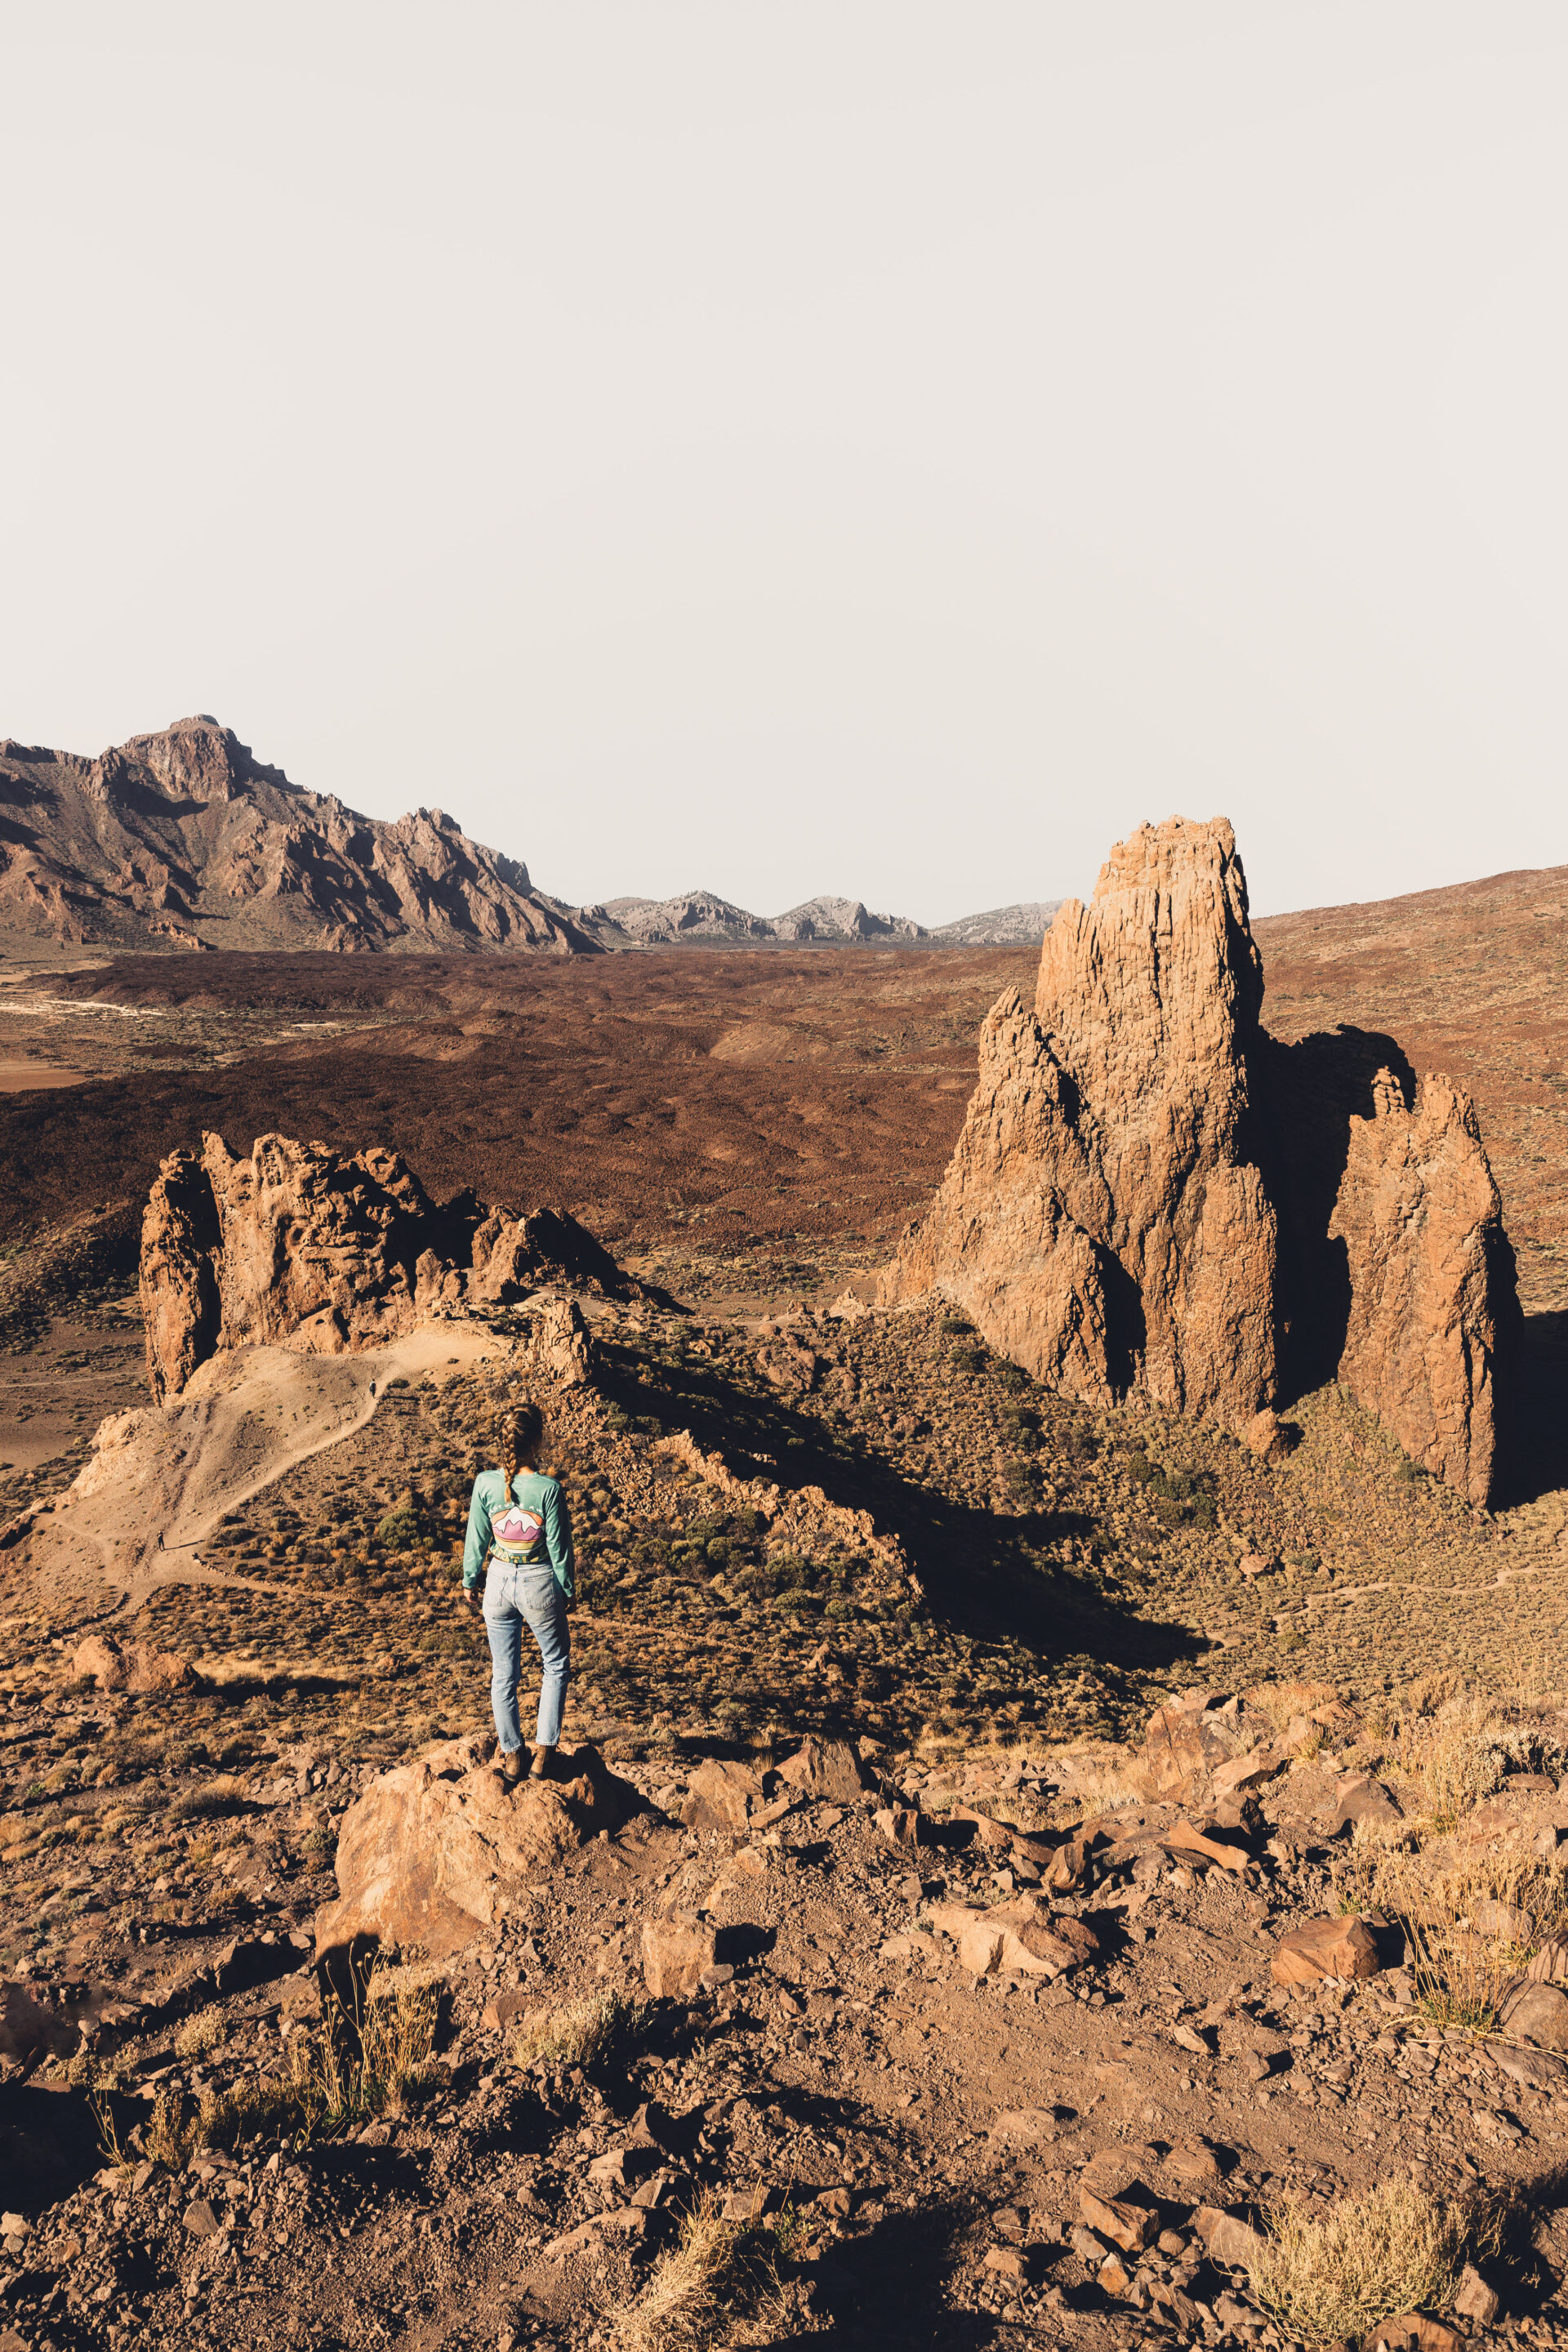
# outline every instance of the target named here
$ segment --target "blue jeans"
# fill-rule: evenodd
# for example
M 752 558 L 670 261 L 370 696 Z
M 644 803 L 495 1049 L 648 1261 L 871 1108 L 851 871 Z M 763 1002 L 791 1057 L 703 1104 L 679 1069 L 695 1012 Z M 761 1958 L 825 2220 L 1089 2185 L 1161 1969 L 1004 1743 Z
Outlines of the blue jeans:
M 482 1608 L 493 1664 L 491 1699 L 498 1740 L 501 1753 L 516 1753 L 522 1744 L 518 1701 L 524 1622 L 538 1644 L 543 1668 L 536 1726 L 536 1744 L 552 1748 L 558 1742 L 570 1670 L 570 1643 L 566 1600 L 548 1563 L 536 1567 L 507 1567 L 492 1557 L 489 1564 Z

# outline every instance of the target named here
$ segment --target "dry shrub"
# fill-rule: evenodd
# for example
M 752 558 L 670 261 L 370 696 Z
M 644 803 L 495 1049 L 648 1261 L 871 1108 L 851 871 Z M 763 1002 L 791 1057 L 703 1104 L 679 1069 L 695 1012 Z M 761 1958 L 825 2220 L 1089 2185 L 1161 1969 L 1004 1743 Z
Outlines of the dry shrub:
M 156 2093 L 144 2139 L 144 2152 L 149 2158 L 174 2170 L 184 2168 L 196 2142 L 195 2128 L 183 2120 L 183 2101 L 180 2093 L 165 2088 Z
M 194 2060 L 209 2054 L 224 2038 L 225 2027 L 222 2012 L 216 2007 L 209 2007 L 193 2014 L 183 2022 L 175 2034 L 175 2050 L 184 2060 Z
M 377 2091 L 376 2107 L 426 2079 L 432 2065 L 440 1993 L 440 1983 L 430 1975 L 401 1970 L 372 1975 L 360 2022 L 361 2061 L 363 2082 Z
M 618 2319 L 616 2335 L 627 2352 L 704 2352 L 728 2330 L 732 2315 L 752 2313 L 780 2296 L 779 2263 L 796 2229 L 792 2206 L 770 2221 L 738 2223 L 722 2219 L 715 2193 L 706 2189 L 685 2220 L 678 2244 L 659 2261 L 642 2296 Z
M 1304 1717 L 1310 1721 L 1315 1710 L 1326 1708 L 1341 1696 L 1333 1685 L 1322 1682 L 1310 1683 L 1300 1681 L 1258 1684 L 1245 1693 L 1248 1707 L 1261 1711 L 1271 1724 L 1277 1736 L 1284 1734 L 1292 1721 Z M 1323 1728 L 1314 1723 L 1313 1731 L 1321 1744 Z
M 617 1991 L 609 1991 L 533 2011 L 515 2021 L 508 2035 L 508 2054 L 514 2064 L 522 2068 L 542 2061 L 552 2065 L 587 2068 L 605 2062 L 616 2050 L 623 2050 L 638 2036 L 650 2013 L 649 2005 L 629 2001 Z
M 1465 1687 L 1431 1705 L 1415 1704 L 1402 1725 L 1393 1760 L 1413 1786 L 1434 1828 L 1450 1829 L 1468 1810 L 1497 1792 L 1510 1769 L 1562 1773 L 1568 1762 L 1568 1751 L 1558 1729 L 1541 1721 L 1535 1704 L 1516 1688 L 1504 1696 Z M 1424 1686 L 1415 1685 L 1406 1699 L 1424 1700 Z
M 1320 2219 L 1304 2200 L 1287 2200 L 1268 2219 L 1263 2251 L 1249 2266 L 1253 2294 L 1287 2334 L 1310 2347 L 1358 2339 L 1383 2320 L 1398 2314 L 1443 2308 L 1450 2301 L 1462 2264 L 1496 2250 L 1500 2235 L 1502 2210 L 1495 2201 L 1452 2202 L 1433 2197 L 1408 2181 L 1392 2180 L 1358 2198 L 1342 2199 Z
M 1126 1749 L 1106 1741 L 1078 1748 L 1056 1748 L 1043 1759 L 1061 1791 L 1057 1804 L 1064 1810 L 1081 1808 L 1085 1815 L 1147 1802 L 1147 1791 L 1141 1786 L 1136 1759 Z
M 1451 1828 L 1465 1812 L 1494 1793 L 1502 1777 L 1504 1756 L 1496 1735 L 1500 1729 L 1495 1699 L 1471 1691 L 1445 1699 L 1431 1716 L 1418 1715 L 1403 1727 L 1395 1754 L 1398 1769 L 1413 1783 L 1427 1816 L 1436 1828 Z
M 1560 1864 L 1498 1844 L 1445 1863 L 1431 1849 L 1420 1853 L 1359 1828 L 1349 1856 L 1335 1870 L 1340 1907 L 1363 1913 L 1380 1909 L 1397 1920 L 1405 1934 L 1418 1999 L 1423 2009 L 1438 2023 L 1486 2033 L 1495 2028 L 1505 1993 L 1542 1943 L 1568 1932 L 1568 1879 Z

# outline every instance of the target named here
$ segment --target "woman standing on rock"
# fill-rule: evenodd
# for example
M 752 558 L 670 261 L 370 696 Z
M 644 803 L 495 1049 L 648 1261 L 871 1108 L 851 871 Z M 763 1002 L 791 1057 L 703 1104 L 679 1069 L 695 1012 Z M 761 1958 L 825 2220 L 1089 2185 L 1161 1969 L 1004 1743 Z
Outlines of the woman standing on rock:
M 543 1670 L 530 1778 L 548 1779 L 559 1738 L 570 1669 L 568 1605 L 574 1596 L 573 1548 L 566 1503 L 558 1481 L 537 1469 L 544 1431 L 539 1407 L 525 1402 L 502 1413 L 494 1430 L 503 1467 L 479 1473 L 472 1488 L 463 1565 L 463 1591 L 469 1609 L 480 1610 L 480 1576 L 485 1569 L 482 1611 L 493 1664 L 491 1696 L 503 1780 L 513 1787 L 522 1776 L 522 1744 L 518 1702 L 522 1626 L 526 1623 L 539 1648 Z

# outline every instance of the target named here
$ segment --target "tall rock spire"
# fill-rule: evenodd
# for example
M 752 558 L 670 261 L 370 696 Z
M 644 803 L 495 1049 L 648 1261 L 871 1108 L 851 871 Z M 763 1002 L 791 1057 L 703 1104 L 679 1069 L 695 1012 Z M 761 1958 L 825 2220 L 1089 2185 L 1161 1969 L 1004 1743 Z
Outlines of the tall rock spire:
M 1257 1027 L 1263 977 L 1247 921 L 1245 879 L 1229 823 L 1173 820 L 1142 828 L 1111 853 L 1089 907 L 1071 900 L 1059 909 L 1044 946 L 1034 1013 L 1012 992 L 992 1009 L 981 1038 L 981 1077 L 958 1148 L 929 1218 L 908 1235 L 881 1287 L 889 1303 L 935 1286 L 966 1307 L 986 1336 L 1042 1379 L 1076 1395 L 1100 1399 L 1138 1384 L 1163 1406 L 1241 1426 L 1275 1399 L 1276 1216 L 1248 1150 L 1247 1047 Z

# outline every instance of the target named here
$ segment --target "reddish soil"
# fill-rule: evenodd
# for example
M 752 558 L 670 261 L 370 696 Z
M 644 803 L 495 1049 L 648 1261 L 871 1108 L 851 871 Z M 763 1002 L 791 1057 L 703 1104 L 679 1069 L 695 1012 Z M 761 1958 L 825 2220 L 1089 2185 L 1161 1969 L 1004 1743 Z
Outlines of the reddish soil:
M 975 1035 L 983 1012 L 1009 981 L 1032 982 L 1032 950 L 969 952 L 697 951 L 568 962 L 453 959 L 222 958 L 172 968 L 166 958 L 130 958 L 54 984 L 55 998 L 170 1007 L 175 1025 L 120 1023 L 110 1045 L 133 1069 L 65 1097 L 18 1097 L 0 1108 L 0 1230 L 13 1236 L 114 1195 L 143 1193 L 163 1154 L 216 1127 L 237 1146 L 271 1129 L 335 1143 L 395 1142 L 437 1196 L 471 1185 L 487 1199 L 567 1205 L 610 1243 L 650 1244 L 700 1224 L 702 1241 L 721 1246 L 800 1236 L 879 1246 L 918 1209 L 942 1173 L 973 1082 Z M 366 1024 L 362 1034 L 268 1043 L 225 1067 L 211 1052 L 227 1021 L 247 1020 L 260 1006 L 290 1018 Z M 79 1049 L 81 1024 L 62 1012 L 35 1023 L 35 1051 Z M 165 1056 L 200 1026 L 206 1067 L 169 1068 Z

